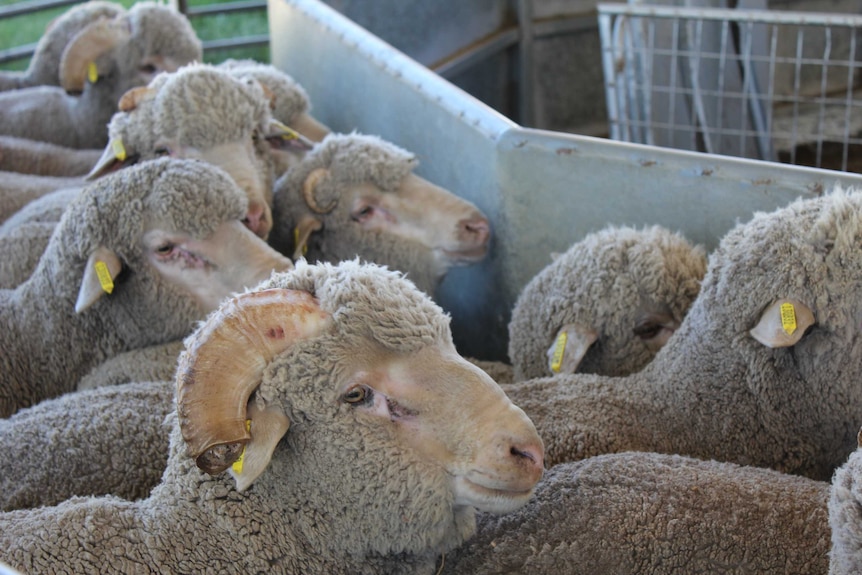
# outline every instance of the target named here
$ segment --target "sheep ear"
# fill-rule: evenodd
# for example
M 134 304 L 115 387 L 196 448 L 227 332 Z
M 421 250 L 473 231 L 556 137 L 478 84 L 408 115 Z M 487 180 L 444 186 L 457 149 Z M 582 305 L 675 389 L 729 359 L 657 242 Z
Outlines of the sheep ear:
M 784 298 L 776 301 L 765 310 L 756 326 L 749 332 L 752 337 L 767 347 L 773 348 L 793 346 L 800 340 L 808 328 L 815 323 L 815 316 L 808 306 L 794 299 Z
M 308 248 L 308 240 L 313 232 L 321 230 L 323 226 L 322 222 L 318 218 L 306 214 L 301 217 L 299 222 L 294 230 L 294 251 L 292 256 L 292 260 L 296 261 L 304 256 Z
M 90 171 L 85 177 L 85 180 L 90 181 L 94 180 L 109 173 L 114 172 L 134 163 L 134 158 L 130 156 L 125 148 L 121 138 L 120 137 L 111 138 L 99 159 Z
M 239 459 L 232 464 L 228 471 L 235 481 L 237 490 L 241 492 L 248 488 L 268 466 L 275 448 L 290 427 L 290 422 L 286 415 L 279 409 L 271 407 L 264 409 L 258 408 L 253 399 L 248 405 L 249 431 L 251 437 L 244 449 Z
M 547 351 L 549 369 L 553 374 L 564 373 L 575 373 L 583 358 L 592 344 L 596 341 L 598 334 L 593 328 L 581 324 L 571 323 L 561 327 L 556 336 L 554 342 Z
M 275 120 L 270 120 L 265 138 L 273 149 L 297 151 L 302 152 L 311 150 L 315 146 L 313 142 L 301 134 L 289 127 Z
M 116 253 L 100 245 L 88 258 L 75 306 L 76 313 L 80 313 L 90 307 L 104 295 L 112 293 L 114 286 L 114 281 L 122 269 L 122 263 Z

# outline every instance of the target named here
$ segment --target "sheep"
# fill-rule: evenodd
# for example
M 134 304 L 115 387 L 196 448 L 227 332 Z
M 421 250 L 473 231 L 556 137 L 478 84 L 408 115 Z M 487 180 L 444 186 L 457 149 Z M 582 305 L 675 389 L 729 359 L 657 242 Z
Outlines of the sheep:
M 523 508 L 502 516 L 478 514 L 476 535 L 444 558 L 443 574 L 469 573 L 475 575 L 511 573 L 589 575 L 605 573 L 651 575 L 697 573 L 822 575 L 827 572 L 830 535 L 827 513 L 829 483 L 781 473 L 773 470 L 664 454 L 629 452 L 608 454 L 551 467 L 537 486 L 535 496 Z
M 699 291 L 699 285 L 706 271 L 706 256 L 703 248 L 692 245 L 680 235 L 660 226 L 650 226 L 639 230 L 628 226 L 609 226 L 584 237 L 533 277 L 522 290 L 513 308 L 508 328 L 509 338 L 508 355 L 512 363 L 514 380 L 519 381 L 562 373 L 580 372 L 619 376 L 638 371 L 651 360 L 679 325 Z
M 103 149 L 74 149 L 28 139 L 9 136 L 0 136 L 0 170 L 46 176 L 71 177 L 82 177 L 89 173 L 101 156 Z
M 222 305 L 187 341 L 176 374 L 176 412 L 172 417 L 167 468 L 159 485 L 142 501 L 131 502 L 113 497 L 70 499 L 57 506 L 0 513 L 0 560 L 20 570 L 125 573 L 134 571 L 247 573 L 273 570 L 302 573 L 434 573 L 437 559 L 473 534 L 475 509 L 505 514 L 525 504 L 543 472 L 541 441 L 530 421 L 487 376 L 456 354 L 447 317 L 432 300 L 399 274 L 375 265 L 349 261 L 338 265 L 301 263 Z
M 859 573 L 862 568 L 862 510 L 860 491 L 860 461 L 862 461 L 862 431 L 856 439 L 858 447 L 836 471 L 831 482 L 828 506 L 828 514 L 831 531 L 831 543 L 829 569 L 829 575 L 853 575 Z
M 861 338 L 854 337 L 862 307 L 862 258 L 857 246 L 862 237 L 862 191 L 835 189 L 834 193 L 798 201 L 772 213 L 759 213 L 727 234 L 712 254 L 700 293 L 676 333 L 640 373 L 614 378 L 585 374 L 564 374 L 508 385 L 505 392 L 531 416 L 544 438 L 550 465 L 604 453 L 632 450 L 679 454 L 765 467 L 826 481 L 854 447 L 856 418 L 862 407 Z
M 273 269 L 284 269 L 293 265 L 243 226 L 239 221 L 247 209 L 247 198 L 221 169 L 191 160 L 162 159 L 129 168 L 91 184 L 69 205 L 32 277 L 15 289 L 0 292 L 0 395 L 0 417 L 8 416 L 23 407 L 74 389 L 78 379 L 97 364 L 118 353 L 181 338 L 223 298 L 268 276 Z
M 67 48 L 71 46 L 75 39 L 96 22 L 120 17 L 125 12 L 121 4 L 96 0 L 92 0 L 72 7 L 63 14 L 51 22 L 37 44 L 27 70 L 23 72 L 9 71 L 0 71 L 0 91 L 4 91 L 42 85 L 60 86 L 60 66 Z M 77 46 L 79 51 L 83 46 Z M 85 35 L 93 33 L 88 31 Z
M 261 63 L 251 60 L 240 60 L 228 59 L 218 64 L 219 68 L 227 71 L 233 75 L 242 78 L 251 78 L 259 82 L 269 92 L 273 117 L 301 134 L 313 142 L 320 142 L 330 132 L 329 128 L 318 121 L 310 113 L 310 105 L 307 93 L 292 77 L 271 65 Z M 285 151 L 273 146 L 274 165 L 276 177 L 280 177 L 298 162 L 304 156 L 288 146 Z
M 0 258 L 0 290 L 13 289 L 25 281 L 36 267 L 49 242 L 55 228 L 56 224 L 52 222 L 29 222 L 16 228 L 8 233 L 0 235 L 0 252 L 6 257 Z
M 292 254 L 292 258 L 306 257 L 310 261 L 339 261 L 357 256 L 406 272 L 419 288 L 431 294 L 451 266 L 474 263 L 484 258 L 489 249 L 490 228 L 488 220 L 476 206 L 412 173 L 418 163 L 414 155 L 375 136 L 353 133 L 328 135 L 297 165 L 276 181 L 273 203 L 273 231 L 269 241 L 281 253 Z
M 282 142 L 284 134 L 295 134 L 270 116 L 268 100 L 260 84 L 252 80 L 240 80 L 225 72 L 208 65 L 199 64 L 187 66 L 172 74 L 161 75 L 148 86 L 132 90 L 123 96 L 120 106 L 121 110 L 112 117 L 109 127 L 110 141 L 87 177 L 92 180 L 132 164 L 167 155 L 174 157 L 200 159 L 221 167 L 246 191 L 249 197 L 249 212 L 245 221 L 250 229 L 263 238 L 267 237 L 272 225 L 271 203 L 274 174 L 269 141 Z M 4 230 L 28 221 L 58 220 L 65 204 L 55 198 L 42 198 L 29 204 Z M 295 148 L 310 149 L 311 143 L 297 136 L 288 145 Z
M 67 177 L 43 176 L 13 172 L 0 172 L 0 224 L 34 200 L 61 189 L 80 189 L 86 183 L 83 178 Z
M 60 86 L 34 86 L 0 93 L 0 130 L 4 135 L 24 137 L 74 148 L 101 148 L 109 141 L 106 126 L 123 95 L 130 89 L 145 85 L 161 71 L 175 71 L 181 66 L 202 59 L 202 46 L 188 20 L 174 9 L 152 2 L 138 2 L 115 18 L 99 18 L 76 35 L 64 51 L 60 66 Z M 81 92 L 79 96 L 66 92 Z

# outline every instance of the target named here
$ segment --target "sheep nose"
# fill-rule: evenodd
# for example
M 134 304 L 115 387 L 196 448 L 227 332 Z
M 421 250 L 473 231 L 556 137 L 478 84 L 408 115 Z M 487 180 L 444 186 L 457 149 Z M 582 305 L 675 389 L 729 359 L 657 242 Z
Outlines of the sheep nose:
M 268 227 L 266 230 L 265 211 L 264 207 L 259 204 L 252 204 L 249 208 L 246 217 L 243 222 L 252 232 L 259 236 L 263 237 L 268 230 Z
M 490 235 L 490 225 L 487 219 L 483 216 L 475 216 L 463 219 L 458 222 L 460 236 L 465 243 L 475 247 L 483 246 L 488 242 Z
M 534 443 L 513 444 L 510 448 L 509 453 L 517 466 L 524 468 L 528 475 L 536 481 L 540 479 L 544 470 L 544 449 L 542 443 Z

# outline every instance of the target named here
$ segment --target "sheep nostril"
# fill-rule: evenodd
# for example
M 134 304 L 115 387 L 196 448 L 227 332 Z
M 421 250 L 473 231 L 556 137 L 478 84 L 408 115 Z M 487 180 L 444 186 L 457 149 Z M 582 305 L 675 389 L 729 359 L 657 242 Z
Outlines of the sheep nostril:
M 537 446 L 524 445 L 526 446 L 514 446 L 510 447 L 510 454 L 517 459 L 522 460 L 531 467 L 539 468 L 539 469 L 543 468 L 543 449 Z
M 246 218 L 242 221 L 244 225 L 257 235 L 260 235 L 260 231 L 264 224 L 264 209 L 260 206 L 252 206 L 246 214 Z
M 488 240 L 490 236 L 490 226 L 488 220 L 483 217 L 474 217 L 460 221 L 461 228 L 467 238 L 470 238 L 475 245 L 484 245 Z

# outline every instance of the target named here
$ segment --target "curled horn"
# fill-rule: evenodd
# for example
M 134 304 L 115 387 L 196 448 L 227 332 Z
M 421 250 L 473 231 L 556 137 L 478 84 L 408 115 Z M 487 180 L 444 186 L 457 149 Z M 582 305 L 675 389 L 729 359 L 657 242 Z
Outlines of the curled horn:
M 177 406 L 181 431 L 188 446 L 188 452 L 202 470 L 214 474 L 224 471 L 236 460 L 251 437 L 246 425 L 248 400 L 259 384 L 264 369 L 274 357 L 301 339 L 315 336 L 327 327 L 329 315 L 322 311 L 314 297 L 305 291 L 278 289 L 269 289 L 258 292 L 242 294 L 224 303 L 218 311 L 211 315 L 190 340 L 180 357 L 177 372 Z
M 337 200 L 333 200 L 325 206 L 319 206 L 315 197 L 315 189 L 322 179 L 328 175 L 328 170 L 325 168 L 315 168 L 308 176 L 303 183 L 302 193 L 306 203 L 313 212 L 320 214 L 326 214 L 333 210 L 337 204 Z
M 61 57 L 59 73 L 62 87 L 68 92 L 79 92 L 83 90 L 88 73 L 88 66 L 100 56 L 118 45 L 127 41 L 131 35 L 130 23 L 127 18 L 121 16 L 116 18 L 102 17 L 89 24 L 79 32 L 75 36 L 65 48 Z

